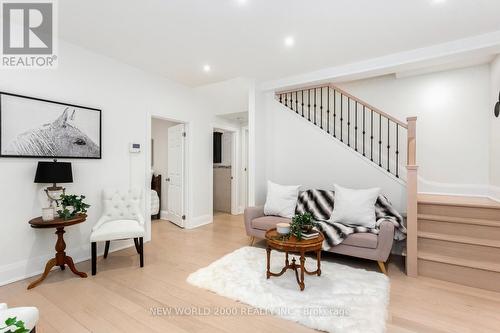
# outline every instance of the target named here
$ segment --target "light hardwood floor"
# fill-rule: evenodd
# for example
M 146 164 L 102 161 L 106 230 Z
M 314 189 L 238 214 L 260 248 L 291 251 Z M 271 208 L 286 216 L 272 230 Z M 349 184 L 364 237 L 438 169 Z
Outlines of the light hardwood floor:
M 41 285 L 27 292 L 26 287 L 33 278 L 0 287 L 0 302 L 6 302 L 12 306 L 33 305 L 39 308 L 41 315 L 38 332 L 97 332 L 110 333 L 119 332 L 315 332 L 298 324 L 271 316 L 188 316 L 184 315 L 164 316 L 153 316 L 149 310 L 153 307 L 248 308 L 247 306 L 187 284 L 186 278 L 190 273 L 247 244 L 249 240 L 245 235 L 242 216 L 216 215 L 213 224 L 190 230 L 183 230 L 166 221 L 155 221 L 152 227 L 152 241 L 145 245 L 145 268 L 138 268 L 138 257 L 133 248 L 111 253 L 106 260 L 98 258 L 98 274 L 94 277 L 90 276 L 90 262 L 77 263 L 78 268 L 89 273 L 89 278 L 81 279 L 67 271 L 53 271 Z M 423 332 L 427 333 L 448 332 L 500 332 L 500 294 L 425 278 L 408 278 L 400 270 L 401 265 L 396 257 L 388 267 L 391 280 L 391 299 L 388 322 L 388 332 Z M 373 270 L 377 269 L 376 263 L 326 254 L 324 259 Z M 263 241 L 255 245 L 263 247 Z

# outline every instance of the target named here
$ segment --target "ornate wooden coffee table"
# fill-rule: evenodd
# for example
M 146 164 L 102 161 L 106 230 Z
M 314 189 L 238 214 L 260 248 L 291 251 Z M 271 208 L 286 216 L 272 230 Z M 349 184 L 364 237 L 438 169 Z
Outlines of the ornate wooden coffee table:
M 304 273 L 320 276 L 321 274 L 321 255 L 322 245 L 324 238 L 322 234 L 321 234 L 316 238 L 308 240 L 297 240 L 295 236 L 290 236 L 286 239 L 275 230 L 277 229 L 272 229 L 267 231 L 265 237 L 267 241 L 267 280 L 272 276 L 282 276 L 286 270 L 291 269 L 295 271 L 296 279 L 301 291 L 303 291 L 305 287 L 304 278 Z M 279 273 L 274 273 L 270 271 L 271 249 L 285 252 L 285 265 Z M 317 270 L 312 272 L 305 270 L 305 254 L 308 252 L 316 252 L 317 262 Z M 300 254 L 300 264 L 296 264 L 296 259 L 292 257 L 292 263 L 289 262 L 289 253 L 296 253 Z M 300 270 L 300 277 L 299 274 L 299 268 Z

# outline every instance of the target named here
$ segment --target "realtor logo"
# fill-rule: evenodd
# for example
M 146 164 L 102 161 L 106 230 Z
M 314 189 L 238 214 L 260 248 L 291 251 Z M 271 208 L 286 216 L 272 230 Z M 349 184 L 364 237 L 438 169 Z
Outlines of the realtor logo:
M 2 1 L 2 67 L 13 67 L 18 68 L 22 67 L 51 68 L 55 67 L 55 62 L 57 58 L 54 51 L 54 41 L 56 40 L 54 35 L 55 19 L 54 3 L 50 0 L 34 2 L 37 0 L 31 2 L 11 1 Z

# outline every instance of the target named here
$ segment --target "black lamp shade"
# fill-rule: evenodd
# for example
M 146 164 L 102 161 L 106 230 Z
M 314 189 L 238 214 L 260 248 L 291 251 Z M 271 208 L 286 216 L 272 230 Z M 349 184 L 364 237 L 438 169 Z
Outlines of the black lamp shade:
M 73 183 L 72 171 L 71 162 L 38 162 L 34 183 L 51 183 L 53 184 L 58 183 Z

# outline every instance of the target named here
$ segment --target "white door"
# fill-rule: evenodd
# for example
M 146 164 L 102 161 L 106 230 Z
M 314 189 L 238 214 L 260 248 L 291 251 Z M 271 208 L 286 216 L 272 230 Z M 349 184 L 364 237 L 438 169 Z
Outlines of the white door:
M 180 124 L 168 128 L 168 169 L 166 181 L 167 181 L 167 201 L 168 219 L 179 226 L 184 227 L 185 218 L 184 205 L 184 151 L 185 139 L 184 135 L 185 131 L 185 124 Z

